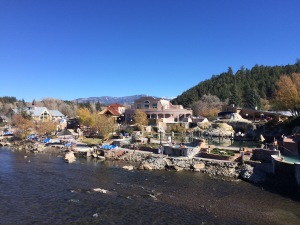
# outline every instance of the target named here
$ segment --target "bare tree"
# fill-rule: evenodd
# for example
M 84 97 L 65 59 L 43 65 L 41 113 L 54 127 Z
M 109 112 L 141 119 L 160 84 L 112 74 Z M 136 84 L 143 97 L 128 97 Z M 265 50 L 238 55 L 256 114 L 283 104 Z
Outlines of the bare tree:
M 29 134 L 31 130 L 34 126 L 33 121 L 30 119 L 25 118 L 20 115 L 17 114 L 13 116 L 12 120 L 14 127 L 15 125 L 16 130 L 15 135 L 18 137 L 23 139 L 27 137 Z
M 50 134 L 55 131 L 57 127 L 57 123 L 53 121 L 41 121 L 37 123 L 37 128 L 36 126 L 37 132 L 41 135 Z
M 102 115 L 98 114 L 95 113 L 94 115 L 95 119 L 92 128 L 94 132 L 98 132 L 100 136 L 101 136 L 105 139 L 107 139 L 113 131 L 114 129 L 115 123 L 114 118 L 106 115 Z
M 144 111 L 140 110 L 136 110 L 134 115 L 133 118 L 136 124 L 137 122 L 139 130 L 143 129 L 142 128 L 142 126 L 144 126 L 148 125 L 148 120 L 147 115 Z
M 218 112 L 222 109 L 222 106 L 224 103 L 220 101 L 220 99 L 216 96 L 212 95 L 208 94 L 210 95 L 203 95 L 201 99 L 198 101 L 192 104 L 191 108 L 192 108 L 194 115 L 198 116 L 211 117 L 216 117 Z

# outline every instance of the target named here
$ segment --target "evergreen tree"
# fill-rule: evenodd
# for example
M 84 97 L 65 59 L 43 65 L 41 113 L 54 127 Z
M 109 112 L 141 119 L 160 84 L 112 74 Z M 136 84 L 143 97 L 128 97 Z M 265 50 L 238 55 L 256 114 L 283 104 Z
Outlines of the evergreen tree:
M 244 107 L 246 108 L 255 109 L 259 109 L 261 108 L 260 97 L 257 92 L 256 90 L 249 88 L 251 89 L 249 89 L 245 92 L 245 96 L 244 99 L 245 99 L 244 103 Z
M 101 104 L 98 100 L 97 103 L 95 105 L 96 111 L 101 111 L 102 109 L 101 108 Z
M 238 107 L 239 106 L 241 106 L 241 99 L 236 88 L 237 87 L 234 87 L 229 97 L 228 104 L 231 105 L 233 104 Z
M 22 99 L 21 103 L 22 107 L 26 107 L 26 103 L 24 99 Z

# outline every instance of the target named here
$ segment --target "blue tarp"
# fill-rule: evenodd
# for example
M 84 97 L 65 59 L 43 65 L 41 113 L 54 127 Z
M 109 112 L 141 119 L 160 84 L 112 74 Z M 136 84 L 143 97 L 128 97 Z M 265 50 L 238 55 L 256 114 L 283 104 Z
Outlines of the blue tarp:
M 99 147 L 102 149 L 109 150 L 113 149 L 117 147 L 117 145 L 103 145 Z
M 46 138 L 40 141 L 43 143 L 49 143 L 51 139 L 50 138 Z

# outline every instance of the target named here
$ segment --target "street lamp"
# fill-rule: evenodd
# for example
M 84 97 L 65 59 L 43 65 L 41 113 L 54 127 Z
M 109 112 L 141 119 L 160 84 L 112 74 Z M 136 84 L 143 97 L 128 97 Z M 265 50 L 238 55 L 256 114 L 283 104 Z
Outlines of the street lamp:
M 240 131 L 235 135 L 239 136 L 239 149 L 241 152 L 241 140 L 242 138 L 245 134 Z

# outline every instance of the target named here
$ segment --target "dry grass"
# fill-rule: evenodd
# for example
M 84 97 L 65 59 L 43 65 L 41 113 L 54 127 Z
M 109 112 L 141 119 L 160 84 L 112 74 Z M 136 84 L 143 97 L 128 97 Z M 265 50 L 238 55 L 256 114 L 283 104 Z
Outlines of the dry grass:
M 102 143 L 102 139 L 96 138 L 84 138 L 83 137 L 82 142 L 87 144 L 88 145 L 101 145 Z

